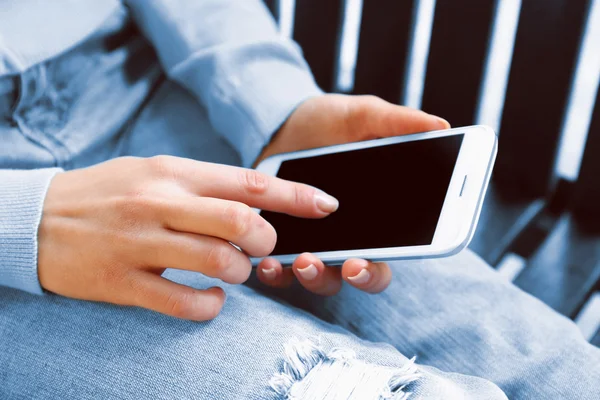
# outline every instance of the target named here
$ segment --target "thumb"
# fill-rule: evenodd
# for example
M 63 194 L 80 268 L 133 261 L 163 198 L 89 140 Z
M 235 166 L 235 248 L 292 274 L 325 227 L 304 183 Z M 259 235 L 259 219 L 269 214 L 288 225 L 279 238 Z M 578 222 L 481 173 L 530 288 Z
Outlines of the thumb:
M 134 291 L 129 294 L 130 299 L 127 303 L 177 318 L 198 321 L 203 321 L 213 319 L 219 314 L 225 301 L 225 293 L 221 288 L 215 287 L 204 290 L 200 290 L 173 282 L 151 272 L 139 271 L 131 278 L 135 279 Z
M 396 105 L 374 96 L 359 96 L 351 108 L 351 123 L 360 130 L 363 135 L 373 138 L 377 138 L 408 134 L 438 130 L 449 129 L 450 125 L 447 121 L 439 117 L 418 110 L 403 106 Z

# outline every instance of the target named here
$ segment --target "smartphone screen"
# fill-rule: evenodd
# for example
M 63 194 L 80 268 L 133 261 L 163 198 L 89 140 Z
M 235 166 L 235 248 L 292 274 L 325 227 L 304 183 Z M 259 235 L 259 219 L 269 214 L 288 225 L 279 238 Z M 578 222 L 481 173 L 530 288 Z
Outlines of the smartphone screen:
M 277 243 L 272 255 L 281 255 L 302 253 L 426 245 L 431 244 L 464 136 L 459 134 L 430 139 L 414 141 L 283 161 L 276 176 L 284 179 L 308 184 L 323 190 L 338 199 L 340 204 L 337 211 L 322 219 L 305 219 L 262 210 L 260 215 L 272 224 L 278 235 Z

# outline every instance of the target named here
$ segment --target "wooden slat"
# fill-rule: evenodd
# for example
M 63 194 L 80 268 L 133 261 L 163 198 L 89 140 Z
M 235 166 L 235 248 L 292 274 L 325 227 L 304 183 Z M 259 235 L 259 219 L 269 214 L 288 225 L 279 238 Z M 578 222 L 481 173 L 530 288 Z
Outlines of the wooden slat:
M 276 21 L 278 21 L 280 16 L 279 15 L 279 0 L 263 0 L 266 5 L 269 9 L 273 15 Z
M 597 96 L 592 119 L 578 179 L 575 185 L 574 194 L 574 202 L 573 206 L 575 214 L 579 222 L 586 225 L 589 230 L 600 231 L 600 89 Z
M 566 103 L 570 92 L 573 73 L 579 51 L 582 33 L 589 10 L 589 0 L 525 0 L 522 4 L 513 57 L 500 132 L 500 149 L 495 170 L 495 178 L 503 184 L 511 187 L 523 195 L 533 197 L 545 195 L 552 184 L 554 176 L 554 166 Z
M 344 4 L 344 0 L 296 0 L 294 27 L 294 38 L 301 46 L 318 84 L 324 90 L 333 92 L 336 76 L 336 70 L 338 62 L 340 36 Z
M 500 260 L 513 241 L 526 226 L 543 208 L 544 203 L 540 200 L 531 202 L 505 196 L 497 190 L 492 182 L 487 192 L 475 234 L 469 248 L 479 255 L 491 265 L 496 265 Z
M 394 103 L 399 103 L 404 87 L 410 48 L 410 41 L 413 28 L 414 11 L 418 2 L 417 0 L 381 0 L 377 1 L 365 1 L 363 6 L 355 76 L 354 94 L 372 94 Z
M 580 309 L 600 278 L 600 236 L 583 233 L 570 215 L 564 215 L 559 221 L 555 228 L 539 250 L 532 257 L 527 267 L 515 280 L 515 284 L 543 301 L 561 313 L 572 318 Z
M 485 62 L 488 51 L 488 44 L 496 8 L 496 0 L 438 0 L 436 4 L 422 105 L 423 110 L 447 119 L 454 126 L 464 126 L 473 124 L 478 103 Z

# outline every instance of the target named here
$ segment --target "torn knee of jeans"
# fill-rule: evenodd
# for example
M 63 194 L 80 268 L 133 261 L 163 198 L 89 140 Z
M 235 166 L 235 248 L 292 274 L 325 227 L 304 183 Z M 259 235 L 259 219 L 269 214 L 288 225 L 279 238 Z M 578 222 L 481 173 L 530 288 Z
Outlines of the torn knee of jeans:
M 392 368 L 365 362 L 358 359 L 352 350 L 337 348 L 326 353 L 319 347 L 308 340 L 303 341 L 294 338 L 284 346 L 284 359 L 282 371 L 274 375 L 270 381 L 271 388 L 279 395 L 279 399 L 292 400 L 313 400 L 344 399 L 377 400 L 381 399 L 406 400 L 411 394 L 407 389 L 408 385 L 422 377 L 412 358 L 403 368 Z

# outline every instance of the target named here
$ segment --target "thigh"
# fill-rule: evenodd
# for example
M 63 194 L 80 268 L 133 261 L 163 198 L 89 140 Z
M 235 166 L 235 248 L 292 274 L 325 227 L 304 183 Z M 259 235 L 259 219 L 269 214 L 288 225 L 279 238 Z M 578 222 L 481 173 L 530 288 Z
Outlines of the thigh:
M 416 398 L 441 399 L 457 393 L 465 399 L 503 399 L 503 395 L 493 384 L 477 378 L 443 373 L 431 368 L 414 366 L 392 346 L 363 341 L 339 327 L 328 324 L 306 313 L 258 294 L 248 287 L 224 285 L 229 296 L 222 314 L 213 321 L 201 323 L 174 319 L 141 309 L 73 300 L 52 295 L 36 296 L 8 289 L 0 290 L 0 382 L 0 398 L 53 399 L 75 398 L 82 399 L 257 399 L 282 398 L 290 390 L 297 399 L 327 399 L 334 395 L 341 399 L 379 398 L 379 393 L 413 391 Z M 198 288 L 214 285 L 213 281 L 193 273 L 167 271 L 167 277 Z
M 379 295 L 370 295 L 345 286 L 339 295 L 326 298 L 311 295 L 298 286 L 282 291 L 269 291 L 327 321 L 342 326 L 361 337 L 371 341 L 386 341 L 408 356 L 416 355 L 420 361 L 444 370 L 483 377 L 497 383 L 510 398 L 539 398 L 596 399 L 600 374 L 600 350 L 585 341 L 573 323 L 501 277 L 475 254 L 468 250 L 452 257 L 434 260 L 416 260 L 390 263 L 394 274 L 391 286 Z M 555 383 L 540 385 L 539 381 Z M 578 382 L 576 391 L 572 382 Z

